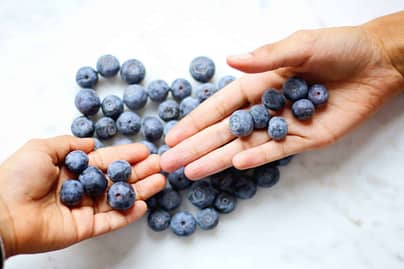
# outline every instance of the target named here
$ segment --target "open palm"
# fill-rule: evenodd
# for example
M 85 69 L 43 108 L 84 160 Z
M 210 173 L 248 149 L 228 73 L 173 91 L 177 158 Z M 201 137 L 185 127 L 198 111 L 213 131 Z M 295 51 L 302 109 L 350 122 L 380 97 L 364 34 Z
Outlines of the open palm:
M 149 155 L 145 145 L 135 144 L 104 148 L 91 152 L 93 148 L 93 139 L 80 139 L 69 136 L 62 136 L 57 138 L 30 141 L 1 165 L 0 174 L 0 206 L 6 210 L 2 212 L 3 223 L 2 234 L 5 242 L 7 256 L 23 253 L 39 252 L 62 248 L 82 240 L 114 230 L 133 222 L 142 216 L 148 210 L 144 200 L 164 188 L 165 178 L 160 173 L 159 157 L 155 155 Z M 71 151 L 77 149 L 89 152 L 89 163 L 105 171 L 110 163 L 118 159 L 124 159 L 132 164 L 132 176 L 130 180 L 135 190 L 137 200 L 132 208 L 124 212 L 119 212 L 111 209 L 106 201 L 106 196 L 95 200 L 86 197 L 80 206 L 75 208 L 68 208 L 59 201 L 59 192 L 61 184 L 68 178 L 78 178 L 67 171 L 63 164 L 65 156 Z
M 378 39 L 363 27 L 341 27 L 320 30 L 300 31 L 281 41 L 260 48 L 248 54 L 229 57 L 228 62 L 231 66 L 248 73 L 232 83 L 203 103 L 175 126 L 166 138 L 166 143 L 172 148 L 163 155 L 161 163 L 163 169 L 169 172 L 186 165 L 185 174 L 192 179 L 199 179 L 232 166 L 241 169 L 255 167 L 293 154 L 327 145 L 339 138 L 375 112 L 383 103 L 395 94 L 403 83 L 403 76 L 395 69 Z M 289 122 L 289 133 L 284 141 L 272 141 L 265 130 L 254 132 L 250 137 L 236 138 L 228 129 L 228 117 L 233 111 L 260 103 L 263 92 L 270 87 L 280 89 L 287 78 L 295 75 L 300 76 L 312 83 L 317 82 L 325 84 L 331 93 L 327 106 L 317 111 L 311 121 L 305 122 L 296 120 L 288 108 L 280 113 Z

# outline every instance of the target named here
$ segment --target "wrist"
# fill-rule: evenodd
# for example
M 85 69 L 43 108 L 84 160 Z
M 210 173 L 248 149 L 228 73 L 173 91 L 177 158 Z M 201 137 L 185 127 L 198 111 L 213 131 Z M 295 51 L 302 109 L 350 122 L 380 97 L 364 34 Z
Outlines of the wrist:
M 15 250 L 14 235 L 13 237 L 14 232 L 12 219 L 9 211 L 0 196 L 0 235 L 3 245 L 4 257 L 7 258 L 11 256 L 16 254 Z
M 381 45 L 391 62 L 393 66 L 401 75 L 404 79 L 404 29 L 402 26 L 404 23 L 404 11 L 377 18 L 363 25 L 365 30 L 373 35 Z

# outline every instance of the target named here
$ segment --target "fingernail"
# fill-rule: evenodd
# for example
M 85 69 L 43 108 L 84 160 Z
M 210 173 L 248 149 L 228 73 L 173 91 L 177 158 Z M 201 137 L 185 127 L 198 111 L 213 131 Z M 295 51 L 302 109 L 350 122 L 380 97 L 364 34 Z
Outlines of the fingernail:
M 252 55 L 250 53 L 246 53 L 244 54 L 240 54 L 230 55 L 229 58 L 231 58 L 233 60 L 247 60 L 252 58 Z

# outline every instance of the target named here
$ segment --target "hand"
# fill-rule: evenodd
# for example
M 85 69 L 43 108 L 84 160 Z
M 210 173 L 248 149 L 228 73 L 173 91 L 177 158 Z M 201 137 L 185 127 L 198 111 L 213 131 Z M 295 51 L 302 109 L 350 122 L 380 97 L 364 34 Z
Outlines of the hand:
M 4 242 L 7 256 L 24 253 L 33 253 L 63 248 L 82 240 L 115 230 L 131 223 L 140 218 L 147 211 L 147 206 L 144 200 L 161 190 L 165 184 L 165 179 L 160 173 L 159 156 L 155 155 L 149 155 L 146 147 L 141 144 L 134 144 L 102 148 L 92 152 L 94 140 L 90 138 L 82 139 L 66 136 L 54 137 L 56 138 L 30 141 L 20 149 L 0 166 L 0 233 Z M 125 212 L 119 212 L 111 209 L 106 202 L 106 195 L 102 198 L 95 200 L 85 197 L 80 207 L 68 208 L 59 201 L 59 192 L 63 181 L 69 178 L 77 178 L 63 166 L 65 156 L 71 151 L 77 149 L 89 152 L 89 164 L 96 166 L 105 171 L 110 163 L 119 159 L 123 159 L 133 164 L 131 182 L 135 190 L 137 200 L 132 208 Z
M 176 125 L 166 137 L 166 143 L 172 148 L 163 155 L 161 162 L 163 170 L 170 172 L 186 165 L 185 174 L 192 179 L 198 179 L 223 170 L 233 165 L 239 169 L 251 168 L 294 154 L 331 144 L 374 113 L 387 100 L 399 92 L 400 88 L 404 85 L 403 76 L 395 67 L 388 51 L 386 51 L 380 38 L 366 25 L 355 27 L 345 27 L 306 31 L 300 31 L 281 41 L 261 47 L 248 54 L 228 57 L 228 62 L 231 66 L 248 73 L 256 73 L 244 75 L 211 97 Z M 327 106 L 315 113 L 312 121 L 302 122 L 295 119 L 288 108 L 281 113 L 289 122 L 289 133 L 284 141 L 271 141 L 266 130 L 256 131 L 250 136 L 245 138 L 237 138 L 228 130 L 228 117 L 235 110 L 248 107 L 261 102 L 261 97 L 264 91 L 269 88 L 281 89 L 285 79 L 294 75 L 303 77 L 310 82 L 324 83 L 330 91 L 330 97 Z M 402 11 L 400 21 L 404 23 Z

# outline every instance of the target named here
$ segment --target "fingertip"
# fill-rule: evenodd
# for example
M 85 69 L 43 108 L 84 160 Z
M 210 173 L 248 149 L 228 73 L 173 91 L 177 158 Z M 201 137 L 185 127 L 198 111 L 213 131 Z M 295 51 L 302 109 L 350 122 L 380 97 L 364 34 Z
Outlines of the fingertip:
M 199 173 L 197 168 L 194 167 L 192 167 L 196 165 L 189 164 L 191 165 L 187 165 L 184 169 L 184 173 L 189 180 L 196 181 L 204 177 Z
M 251 167 L 247 167 L 246 161 L 243 155 L 243 153 L 238 153 L 240 154 L 236 154 L 232 159 L 232 163 L 235 168 L 241 170 L 246 169 Z
M 129 210 L 128 218 L 128 222 L 131 223 L 135 222 L 137 220 L 143 216 L 147 211 L 147 204 L 142 200 L 137 200 L 139 201 L 135 201 L 134 206 L 130 209 Z
M 168 151 L 163 154 L 160 158 L 160 163 L 161 169 L 167 172 L 172 172 L 176 170 L 175 156 L 176 155 L 172 153 L 172 149 L 169 149 Z

